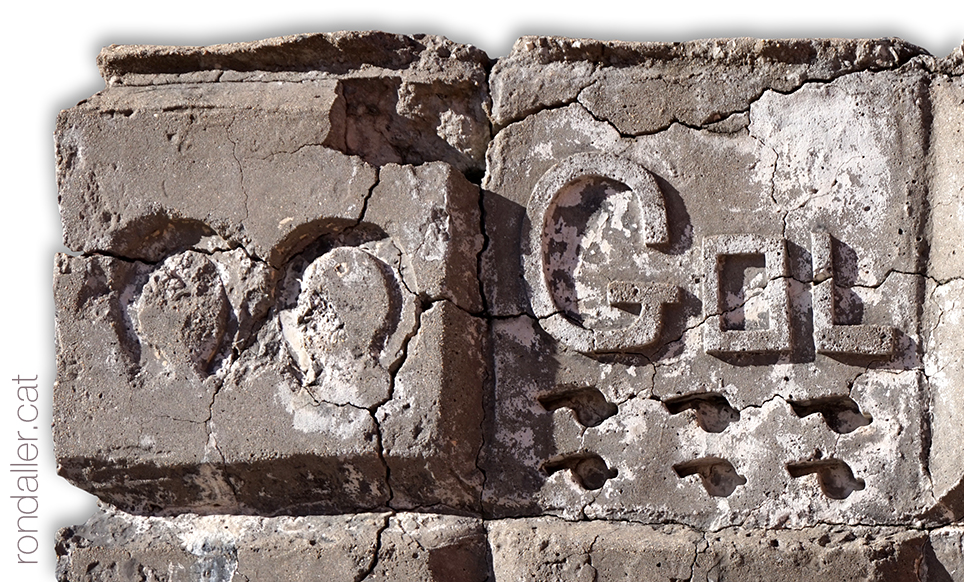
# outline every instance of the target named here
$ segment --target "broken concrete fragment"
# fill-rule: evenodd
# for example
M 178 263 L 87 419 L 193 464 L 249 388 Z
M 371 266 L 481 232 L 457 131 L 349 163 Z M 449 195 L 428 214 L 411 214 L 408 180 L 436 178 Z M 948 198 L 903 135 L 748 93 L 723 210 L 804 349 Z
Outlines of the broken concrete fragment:
M 58 180 L 66 246 L 82 252 L 100 251 L 153 261 L 215 235 L 278 267 L 319 231 L 359 221 L 365 201 L 376 180 L 376 170 L 368 164 L 444 162 L 479 176 L 489 136 L 484 52 L 437 37 L 407 37 L 376 32 L 286 37 L 251 45 L 229 45 L 193 52 L 169 47 L 110 47 L 100 56 L 108 88 L 60 116 L 57 133 Z M 174 74 L 171 78 L 144 80 L 144 67 Z M 352 50 L 362 44 L 371 44 L 370 63 Z M 325 70 L 326 57 L 341 59 L 333 71 Z M 267 74 L 283 75 L 270 84 L 262 77 Z M 239 78 L 228 79 L 232 71 L 245 73 Z
M 62 474 L 124 509 L 145 513 L 312 513 L 385 508 L 392 497 L 375 410 L 392 399 L 396 376 L 417 331 L 421 302 L 446 298 L 475 313 L 482 310 L 475 267 L 482 242 L 477 188 L 443 161 L 413 168 L 389 163 L 444 160 L 477 175 L 488 138 L 484 53 L 437 37 L 406 37 L 376 32 L 294 37 L 193 51 L 160 47 L 109 47 L 99 58 L 108 88 L 61 116 L 58 128 L 58 172 L 66 243 L 90 258 L 63 258 L 57 279 L 58 330 L 64 373 L 58 382 L 59 454 Z M 452 507 L 477 507 L 480 481 L 472 460 L 481 438 L 462 436 L 455 474 L 476 482 Z M 428 437 L 449 438 L 429 431 L 405 450 L 437 471 L 447 471 L 446 461 L 430 458 L 445 447 Z M 399 490 L 417 490 L 426 503 L 444 503 L 442 489 L 406 484 L 398 472 Z M 420 338 L 420 354 L 455 338 L 450 327 L 442 335 Z M 93 424 L 73 427 L 66 419 L 85 417 Z M 161 435 L 171 422 L 186 424 L 184 429 Z M 426 422 L 439 422 L 437 415 L 422 407 Z M 102 421 L 127 428 L 105 432 Z M 99 414 L 91 409 L 103 401 L 109 405 Z M 104 317 L 87 317 L 89 309 L 99 309 Z M 458 393 L 480 401 L 479 391 Z M 432 390 L 429 374 L 419 384 Z
M 944 75 L 953 76 L 959 76 L 964 75 L 964 41 L 962 45 L 955 47 L 950 54 L 943 58 L 938 60 L 935 67 L 935 71 Z
M 334 81 L 339 99 L 336 141 L 330 146 L 361 157 L 378 166 L 388 163 L 414 164 L 441 159 L 462 171 L 479 173 L 490 133 L 486 112 L 489 107 L 487 78 L 488 57 L 479 49 L 432 35 L 407 36 L 374 31 L 348 32 L 294 35 L 254 42 L 200 47 L 142 46 L 112 46 L 104 48 L 98 58 L 101 73 L 109 88 L 211 83 L 224 85 L 289 86 Z
M 964 578 L 964 528 L 957 526 L 951 526 L 930 531 L 930 539 L 936 561 L 926 574 L 935 580 L 950 580 L 955 582 Z

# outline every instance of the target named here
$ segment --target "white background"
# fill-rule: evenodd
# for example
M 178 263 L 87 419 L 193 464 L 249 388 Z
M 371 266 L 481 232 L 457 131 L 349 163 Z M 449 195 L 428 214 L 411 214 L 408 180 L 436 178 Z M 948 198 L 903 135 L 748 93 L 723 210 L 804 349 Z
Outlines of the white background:
M 515 38 L 524 34 L 547 34 L 625 40 L 681 41 L 699 38 L 741 36 L 776 37 L 901 37 L 942 57 L 964 40 L 964 9 L 960 0 L 856 3 L 827 0 L 752 2 L 697 1 L 663 2 L 458 2 L 259 2 L 204 3 L 196 2 L 86 2 L 7 5 L 3 12 L 2 76 L 0 209 L 0 286 L 3 314 L 0 326 L 0 500 L 0 569 L 3 579 L 26 582 L 54 580 L 54 535 L 59 528 L 84 522 L 96 507 L 94 499 L 56 476 L 49 430 L 52 382 L 55 376 L 51 280 L 53 253 L 64 252 L 57 208 L 52 134 L 57 113 L 104 87 L 94 61 L 101 47 L 110 43 L 199 45 L 253 40 L 286 34 L 354 29 L 380 29 L 393 32 L 438 34 L 482 48 L 492 57 L 507 55 Z M 9 464 L 17 461 L 17 402 L 14 376 L 38 376 L 41 388 L 39 549 L 32 555 L 40 565 L 17 565 L 16 486 Z

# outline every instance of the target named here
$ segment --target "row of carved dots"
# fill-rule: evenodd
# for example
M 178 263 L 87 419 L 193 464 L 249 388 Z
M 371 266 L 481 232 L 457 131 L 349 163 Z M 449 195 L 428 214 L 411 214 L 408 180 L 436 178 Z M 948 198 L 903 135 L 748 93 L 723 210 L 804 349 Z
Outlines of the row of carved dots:
M 849 465 L 841 459 L 827 458 L 786 463 L 785 467 L 791 478 L 799 478 L 815 473 L 822 493 L 832 499 L 846 499 L 853 491 L 864 490 L 866 481 L 855 477 Z M 747 479 L 738 473 L 733 465 L 728 460 L 717 457 L 706 457 L 674 465 L 673 468 L 680 479 L 695 474 L 699 476 L 704 487 L 711 496 L 726 497 L 732 494 L 736 488 L 747 483 Z
M 608 401 L 598 389 L 593 386 L 555 392 L 537 398 L 544 409 L 550 412 L 560 408 L 570 408 L 577 422 L 586 427 L 595 427 L 618 412 L 617 405 Z M 740 420 L 740 412 L 733 407 L 722 394 L 711 392 L 701 392 L 666 399 L 662 402 L 670 414 L 677 414 L 690 409 L 694 411 L 697 423 L 703 430 L 713 433 L 723 432 L 729 424 Z M 838 395 L 788 402 L 795 414 L 801 418 L 817 413 L 821 414 L 830 429 L 842 435 L 872 423 L 872 416 L 862 412 L 853 398 Z
M 618 408 L 614 403 L 608 402 L 598 388 L 584 387 L 560 392 L 540 397 L 539 402 L 548 412 L 564 407 L 572 410 L 577 422 L 586 427 L 597 426 L 617 412 Z M 714 433 L 722 432 L 730 423 L 739 420 L 739 414 L 720 393 L 702 392 L 669 399 L 663 402 L 671 415 L 690 409 L 694 410 L 697 422 L 702 429 Z M 855 478 L 849 466 L 838 458 L 787 463 L 786 468 L 793 478 L 816 473 L 821 488 L 825 495 L 834 499 L 844 499 L 856 490 L 862 490 L 866 483 L 861 479 Z M 830 396 L 815 399 L 789 402 L 795 414 L 801 418 L 819 412 L 830 428 L 839 433 L 847 433 L 872 422 L 870 415 L 861 413 L 855 401 L 845 396 Z M 746 483 L 745 477 L 739 475 L 729 461 L 714 456 L 674 465 L 673 469 L 680 478 L 695 474 L 699 475 L 707 492 L 714 496 L 729 496 L 736 488 Z M 549 474 L 568 469 L 578 484 L 587 490 L 597 490 L 619 473 L 615 468 L 610 468 L 602 458 L 594 453 L 579 453 L 548 461 L 543 468 Z
M 799 478 L 815 473 L 823 494 L 832 499 L 845 499 L 854 491 L 864 490 L 866 481 L 855 477 L 849 465 L 840 459 L 828 458 L 787 463 L 785 467 L 791 478 Z M 674 472 L 681 478 L 698 475 L 707 493 L 716 497 L 728 497 L 739 487 L 745 485 L 747 481 L 728 460 L 717 457 L 705 457 L 673 465 Z M 608 480 L 618 476 L 618 470 L 610 467 L 599 455 L 587 451 L 555 458 L 544 464 L 543 468 L 548 475 L 567 469 L 578 485 L 587 490 L 597 490 L 602 488 Z

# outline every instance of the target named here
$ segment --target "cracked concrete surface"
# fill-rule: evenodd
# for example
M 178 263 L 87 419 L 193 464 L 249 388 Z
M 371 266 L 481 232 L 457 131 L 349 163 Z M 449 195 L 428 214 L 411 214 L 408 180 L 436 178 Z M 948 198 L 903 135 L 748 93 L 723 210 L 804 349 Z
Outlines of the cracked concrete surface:
M 960 524 L 964 514 L 960 325 L 964 308 L 961 202 L 964 198 L 964 94 L 960 50 L 942 60 L 898 39 L 781 41 L 729 39 L 670 44 L 522 37 L 502 60 L 440 37 L 344 32 L 208 47 L 108 47 L 97 60 L 108 87 L 57 119 L 57 172 L 65 244 L 79 255 L 55 258 L 58 360 L 53 433 L 60 473 L 106 503 L 87 524 L 60 533 L 58 578 L 65 580 L 417 579 L 421 580 L 812 579 L 830 571 L 843 580 L 964 580 Z

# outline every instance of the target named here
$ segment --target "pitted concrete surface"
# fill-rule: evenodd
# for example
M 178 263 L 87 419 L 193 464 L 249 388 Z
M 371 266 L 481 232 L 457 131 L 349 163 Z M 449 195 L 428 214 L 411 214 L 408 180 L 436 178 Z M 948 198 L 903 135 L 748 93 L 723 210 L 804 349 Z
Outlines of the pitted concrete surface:
M 959 329 L 964 316 L 964 89 L 961 49 L 942 59 L 898 39 L 709 40 L 670 44 L 523 36 L 503 59 L 441 37 L 343 31 L 208 47 L 110 46 L 98 58 L 106 89 L 61 114 L 57 125 L 57 171 L 65 244 L 77 254 L 56 256 L 54 274 L 58 379 L 54 396 L 54 435 L 60 475 L 101 498 L 102 509 L 85 524 L 61 531 L 58 547 L 60 580 L 677 580 L 964 580 L 961 522 L 964 517 L 964 367 Z

